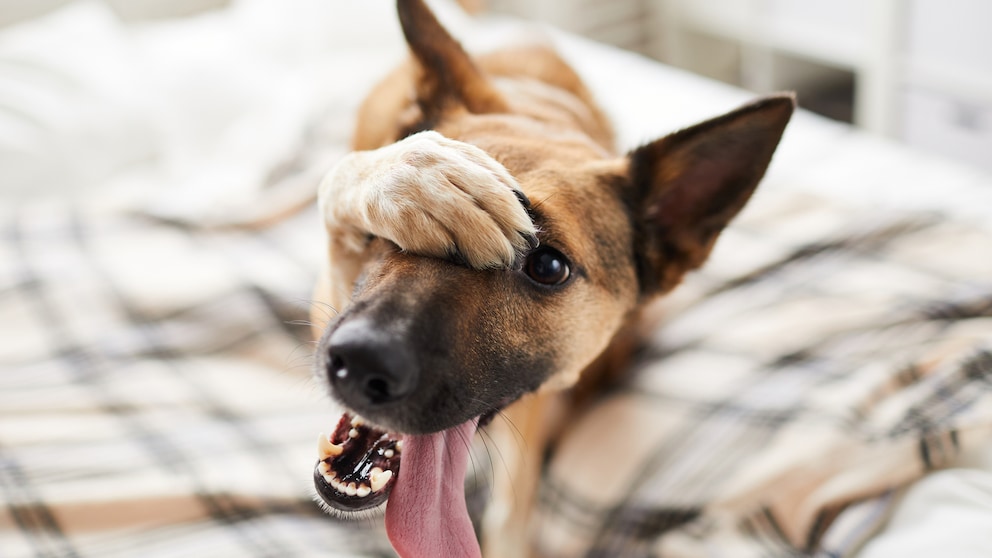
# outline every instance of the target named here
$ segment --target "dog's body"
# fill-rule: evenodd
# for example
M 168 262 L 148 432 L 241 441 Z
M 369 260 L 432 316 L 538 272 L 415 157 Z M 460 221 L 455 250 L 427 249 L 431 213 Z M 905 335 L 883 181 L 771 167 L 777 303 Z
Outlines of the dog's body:
M 702 264 L 723 227 L 742 207 L 761 178 L 794 107 L 790 96 L 769 98 L 619 156 L 613 152 L 611 129 L 576 74 L 548 48 L 534 47 L 470 59 L 419 0 L 398 0 L 397 7 L 414 60 L 389 76 L 369 96 L 360 113 L 352 153 L 321 185 L 321 207 L 329 233 L 329 267 L 317 288 L 317 297 L 341 311 L 321 335 L 316 364 L 336 400 L 361 417 L 323 438 L 315 481 L 322 497 L 332 508 L 363 509 L 389 498 L 386 521 L 394 547 L 404 556 L 477 555 L 475 536 L 464 509 L 462 487 L 469 435 L 498 411 L 505 417 L 487 427 L 501 457 L 482 533 L 485 556 L 528 556 L 528 519 L 547 442 L 582 397 L 622 372 L 612 355 L 623 342 L 619 334 L 645 303 L 675 287 L 685 272 Z

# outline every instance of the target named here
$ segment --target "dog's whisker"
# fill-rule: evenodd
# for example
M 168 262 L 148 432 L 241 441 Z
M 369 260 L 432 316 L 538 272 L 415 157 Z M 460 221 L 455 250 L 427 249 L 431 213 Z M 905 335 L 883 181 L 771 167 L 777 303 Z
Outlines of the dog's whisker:
M 495 440 L 485 427 L 479 429 L 480 439 L 486 452 L 489 463 L 488 476 L 489 476 L 490 498 L 493 498 L 495 487 L 496 463 L 493 456 L 493 450 L 495 450 L 505 473 L 509 474 L 509 468 L 502 453 L 499 449 Z
M 282 373 L 287 374 L 300 369 L 307 369 L 312 368 L 314 361 L 314 356 L 312 350 L 307 346 L 312 343 L 308 341 L 303 341 L 298 343 L 294 348 L 287 356 L 281 370 Z
M 497 412 L 494 418 L 501 418 L 510 428 L 514 435 L 514 439 L 518 446 L 518 450 L 526 451 L 527 447 L 526 437 L 514 422 L 507 415 L 502 409 Z
M 304 320 L 295 320 L 291 322 L 286 322 L 292 325 L 298 325 L 307 326 L 312 328 L 318 326 L 323 327 L 341 313 L 332 305 L 324 301 L 309 299 L 305 299 L 299 298 L 295 302 L 304 304 L 320 312 L 324 318 L 324 324 L 316 324 L 311 321 L 304 322 Z
M 472 466 L 472 470 L 477 473 L 479 469 L 476 461 L 475 454 L 472 450 L 473 446 L 473 436 L 460 431 L 458 433 L 458 437 L 465 448 L 468 457 Z M 474 481 L 478 482 L 477 474 L 472 476 Z
M 338 314 L 339 312 L 334 306 L 324 301 L 314 299 L 298 298 L 294 302 L 304 303 L 310 306 L 314 306 L 319 307 L 329 312 L 329 313 Z
M 554 192 L 549 195 L 536 203 L 532 204 L 528 211 L 534 211 L 538 209 L 546 202 L 552 198 L 558 195 L 558 192 Z

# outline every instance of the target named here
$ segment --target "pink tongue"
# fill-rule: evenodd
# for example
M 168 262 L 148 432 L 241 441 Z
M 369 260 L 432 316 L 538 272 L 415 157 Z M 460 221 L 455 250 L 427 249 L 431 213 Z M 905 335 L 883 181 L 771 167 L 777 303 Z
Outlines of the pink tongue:
M 403 558 L 449 557 L 454 558 L 480 558 L 481 552 L 468 513 L 464 496 L 464 483 L 470 445 L 476 429 L 477 419 L 435 434 L 420 436 L 403 436 L 402 459 L 399 474 L 391 491 L 387 505 L 385 521 L 388 536 L 396 552 Z

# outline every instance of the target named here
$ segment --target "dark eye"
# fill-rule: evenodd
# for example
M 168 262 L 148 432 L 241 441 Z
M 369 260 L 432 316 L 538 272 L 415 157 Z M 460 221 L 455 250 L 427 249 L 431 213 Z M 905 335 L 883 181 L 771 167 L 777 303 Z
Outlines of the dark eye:
M 556 250 L 546 247 L 542 247 L 535 250 L 528 255 L 523 267 L 524 271 L 531 280 L 543 285 L 559 285 L 565 282 L 570 276 L 571 272 L 567 258 Z

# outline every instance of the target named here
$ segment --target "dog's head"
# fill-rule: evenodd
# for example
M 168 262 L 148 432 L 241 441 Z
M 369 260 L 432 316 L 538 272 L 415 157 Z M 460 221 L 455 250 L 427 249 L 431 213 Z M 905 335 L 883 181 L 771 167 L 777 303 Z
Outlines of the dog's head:
M 567 389 L 606 348 L 631 312 L 642 303 L 675 287 L 685 273 L 703 263 L 721 231 L 746 203 L 766 169 L 795 105 L 791 96 L 770 97 L 640 147 L 623 156 L 613 156 L 602 146 L 605 134 L 574 75 L 548 77 L 557 91 L 490 77 L 449 36 L 420 1 L 398 1 L 403 28 L 414 55 L 416 103 L 396 126 L 395 138 L 422 129 L 435 129 L 447 136 L 477 145 L 507 168 L 525 192 L 527 209 L 539 231 L 539 244 L 510 269 L 473 269 L 458 262 L 404 253 L 385 240 L 375 239 L 368 245 L 347 307 L 328 325 L 317 347 L 317 366 L 338 401 L 384 430 L 411 435 L 427 435 L 475 423 L 535 389 Z M 342 421 L 331 443 L 349 435 L 368 436 Z M 395 453 L 394 446 L 374 446 L 371 451 Z M 555 72 L 567 71 L 561 66 L 545 64 Z

